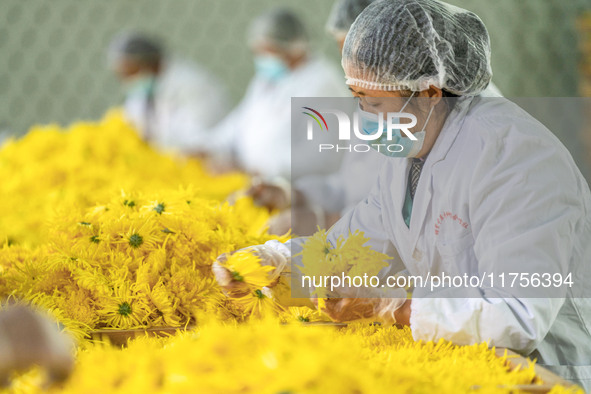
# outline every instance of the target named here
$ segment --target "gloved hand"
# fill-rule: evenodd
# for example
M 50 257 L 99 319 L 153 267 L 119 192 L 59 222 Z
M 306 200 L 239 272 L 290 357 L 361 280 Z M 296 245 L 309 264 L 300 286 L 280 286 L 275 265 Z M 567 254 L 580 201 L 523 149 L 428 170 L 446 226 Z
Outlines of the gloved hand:
M 332 320 L 339 322 L 344 322 L 363 319 L 371 319 L 384 323 L 393 324 L 397 322 L 395 312 L 404 305 L 407 300 L 405 289 L 392 289 L 388 294 L 388 298 L 330 298 L 324 300 L 324 306 L 320 307 L 322 312 L 326 313 Z
M 45 316 L 21 305 L 4 307 L 0 312 L 0 385 L 8 386 L 10 377 L 14 371 L 24 371 L 37 364 L 48 372 L 48 384 L 65 380 L 72 371 L 74 364 L 73 352 L 75 347 L 72 339 L 58 329 L 57 325 Z
M 267 287 L 273 287 L 278 283 L 280 275 L 284 272 L 290 272 L 291 256 L 290 249 L 279 241 L 271 240 L 262 245 L 254 245 L 240 250 L 248 250 L 261 259 L 260 264 L 266 266 L 272 266 L 276 269 L 268 273 L 271 285 Z M 212 271 L 218 283 L 223 289 L 229 297 L 237 298 L 248 294 L 251 290 L 249 285 L 243 281 L 236 280 L 228 269 L 222 265 L 227 260 L 228 254 L 221 254 L 213 264 Z

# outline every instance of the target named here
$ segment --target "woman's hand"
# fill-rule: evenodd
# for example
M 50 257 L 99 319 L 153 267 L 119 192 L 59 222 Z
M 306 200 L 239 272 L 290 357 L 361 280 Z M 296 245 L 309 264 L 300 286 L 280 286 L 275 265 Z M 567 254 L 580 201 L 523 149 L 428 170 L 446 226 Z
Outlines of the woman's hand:
M 240 298 L 250 293 L 250 288 L 245 282 L 236 280 L 230 271 L 222 265 L 227 259 L 231 255 L 235 252 L 229 253 L 230 254 L 225 253 L 219 256 L 212 266 L 212 270 L 217 282 L 229 298 Z
M 333 320 L 339 322 L 344 322 L 362 319 L 374 319 L 380 322 L 405 325 L 410 325 L 410 310 L 411 300 L 400 298 L 334 298 L 325 300 L 325 307 L 321 311 L 325 313 Z
M 291 256 L 291 251 L 283 244 L 275 240 L 272 240 L 262 245 L 254 245 L 240 250 L 248 250 L 260 258 L 260 264 L 264 266 L 271 266 L 276 269 L 268 273 L 270 283 L 267 287 L 273 287 L 278 283 L 281 273 L 286 272 L 290 272 Z M 231 255 L 235 252 L 221 254 L 212 265 L 212 271 L 218 283 L 229 297 L 237 298 L 248 294 L 251 290 L 249 285 L 243 281 L 235 278 L 231 271 L 224 267 L 224 264 Z
M 375 317 L 375 309 L 381 299 L 343 298 L 325 299 L 325 308 L 321 309 L 321 311 L 327 314 L 333 321 L 340 322 L 345 322 L 370 318 Z

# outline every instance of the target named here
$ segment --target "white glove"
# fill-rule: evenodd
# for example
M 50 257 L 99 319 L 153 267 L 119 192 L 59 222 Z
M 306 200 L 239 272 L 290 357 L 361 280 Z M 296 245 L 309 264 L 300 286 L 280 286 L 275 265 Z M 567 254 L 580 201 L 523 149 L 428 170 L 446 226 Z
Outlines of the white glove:
M 241 249 L 250 251 L 261 259 L 260 264 L 264 266 L 272 266 L 276 269 L 268 273 L 271 284 L 269 287 L 276 285 L 282 272 L 290 272 L 291 256 L 290 249 L 282 243 L 276 240 L 271 240 L 262 245 L 256 245 Z M 248 284 L 234 279 L 231 272 L 222 265 L 227 259 L 228 254 L 221 254 L 212 265 L 212 271 L 218 283 L 230 297 L 242 297 L 250 291 Z

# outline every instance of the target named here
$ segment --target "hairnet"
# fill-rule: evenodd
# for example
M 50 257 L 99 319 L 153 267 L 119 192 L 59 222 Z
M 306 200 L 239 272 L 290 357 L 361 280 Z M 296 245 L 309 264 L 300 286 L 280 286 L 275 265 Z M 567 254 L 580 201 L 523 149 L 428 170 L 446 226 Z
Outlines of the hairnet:
M 335 36 L 346 36 L 352 24 L 358 16 L 373 0 L 337 0 L 334 4 L 329 15 L 326 26 L 326 31 Z
M 466 10 L 435 0 L 380 0 L 367 7 L 354 22 L 348 34 L 344 45 L 342 63 L 347 79 L 347 84 L 369 89 L 390 91 L 401 90 L 421 91 L 427 89 L 432 85 L 458 95 L 477 95 L 489 84 L 492 74 L 490 63 L 490 40 L 486 28 L 477 15 Z
M 124 58 L 131 59 L 145 65 L 153 65 L 161 59 L 164 51 L 160 43 L 154 39 L 139 33 L 126 32 L 115 37 L 110 44 L 108 52 L 109 62 L 112 66 Z
M 261 44 L 266 44 L 285 51 L 302 50 L 307 47 L 307 36 L 304 25 L 295 13 L 285 8 L 274 8 L 261 15 L 254 20 L 250 27 L 249 36 L 249 44 L 253 46 Z

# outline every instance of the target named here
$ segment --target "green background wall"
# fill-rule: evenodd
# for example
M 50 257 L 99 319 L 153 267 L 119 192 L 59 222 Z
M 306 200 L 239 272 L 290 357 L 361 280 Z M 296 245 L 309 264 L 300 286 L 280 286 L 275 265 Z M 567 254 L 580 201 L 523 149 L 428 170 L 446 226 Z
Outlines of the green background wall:
M 332 41 L 324 32 L 324 24 L 332 4 L 331 0 L 270 1 L 266 0 L 0 0 L 0 131 L 23 132 L 33 124 L 55 122 L 66 124 L 78 119 L 96 119 L 109 107 L 120 102 L 121 92 L 116 80 L 106 69 L 105 49 L 113 35 L 123 29 L 137 29 L 161 36 L 173 52 L 200 63 L 216 73 L 225 81 L 235 103 L 239 100 L 253 72 L 251 57 L 245 44 L 245 32 L 251 19 L 265 9 L 274 5 L 287 5 L 298 11 L 310 29 L 317 50 L 338 63 L 339 54 Z M 452 0 L 451 3 L 470 9 L 479 14 L 488 26 L 492 39 L 494 80 L 507 96 L 577 96 L 577 47 L 574 17 L 584 7 L 589 7 L 590 0 Z

